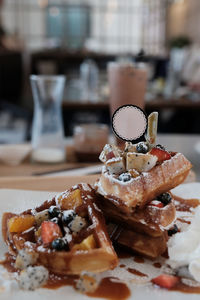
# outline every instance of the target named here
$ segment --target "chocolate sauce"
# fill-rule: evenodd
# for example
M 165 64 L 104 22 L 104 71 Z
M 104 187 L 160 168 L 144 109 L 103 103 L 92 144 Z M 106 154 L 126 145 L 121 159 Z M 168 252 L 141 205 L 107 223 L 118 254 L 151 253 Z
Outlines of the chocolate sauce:
M 147 277 L 147 275 L 143 273 L 136 269 L 131 268 L 127 268 L 127 271 L 135 275 L 142 277 Z
M 184 223 L 191 224 L 191 222 L 183 219 L 181 218 L 177 218 L 177 221 Z
M 15 267 L 15 262 L 16 258 L 10 254 L 9 253 L 5 253 L 5 259 L 2 261 L 0 261 L 0 265 L 2 265 L 8 272 L 12 273 L 17 272 L 17 269 Z
M 191 210 L 191 208 L 196 208 L 199 204 L 199 200 L 197 199 L 183 199 L 177 196 L 173 195 L 173 199 L 175 200 L 174 203 L 175 201 L 175 206 L 177 211 L 190 212 Z
M 140 256 L 135 256 L 134 259 L 135 262 L 138 263 L 144 263 L 144 258 Z
M 157 262 L 152 265 L 156 268 L 161 268 L 161 264 L 158 262 Z
M 107 277 L 102 279 L 97 289 L 97 290 L 92 293 L 87 293 L 88 296 L 95 297 L 99 298 L 97 297 L 105 298 L 111 300 L 124 300 L 128 298 L 131 294 L 129 289 L 126 284 L 123 283 L 118 280 L 117 278 L 113 277 Z

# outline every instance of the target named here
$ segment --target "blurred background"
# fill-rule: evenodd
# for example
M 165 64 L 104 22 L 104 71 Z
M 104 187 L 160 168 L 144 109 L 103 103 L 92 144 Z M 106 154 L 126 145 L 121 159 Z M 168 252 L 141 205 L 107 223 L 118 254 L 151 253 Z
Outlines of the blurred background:
M 20 143 L 30 140 L 33 111 L 33 101 L 29 78 L 30 74 L 40 74 L 51 75 L 62 74 L 66 76 L 66 81 L 62 105 L 62 110 L 65 136 L 71 136 L 76 125 L 82 123 L 102 123 L 110 125 L 109 101 L 110 91 L 107 76 L 107 64 L 112 61 L 133 62 L 137 67 L 146 69 L 148 82 L 145 98 L 145 110 L 149 113 L 154 110 L 159 111 L 159 133 L 200 133 L 200 124 L 199 120 L 200 104 L 200 0 L 194 0 L 70 0 L 0 0 L 0 143 Z

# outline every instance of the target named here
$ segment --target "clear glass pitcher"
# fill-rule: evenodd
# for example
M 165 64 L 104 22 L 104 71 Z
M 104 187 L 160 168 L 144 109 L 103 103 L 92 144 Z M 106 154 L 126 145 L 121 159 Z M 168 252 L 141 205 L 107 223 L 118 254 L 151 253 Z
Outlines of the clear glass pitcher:
M 32 88 L 34 103 L 34 113 L 32 129 L 32 160 L 35 162 L 52 163 L 56 163 L 64 161 L 66 156 L 64 144 L 64 135 L 62 115 L 61 106 L 63 95 L 64 88 L 65 84 L 65 77 L 60 75 L 58 76 L 30 75 L 30 79 Z

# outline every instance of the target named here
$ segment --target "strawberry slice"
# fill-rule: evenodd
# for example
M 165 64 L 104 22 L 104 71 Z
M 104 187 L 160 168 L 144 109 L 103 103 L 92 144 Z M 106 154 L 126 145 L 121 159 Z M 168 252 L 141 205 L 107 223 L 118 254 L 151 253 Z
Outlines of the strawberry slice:
M 159 208 L 163 208 L 164 206 L 162 202 L 155 200 L 151 201 L 148 205 L 150 206 L 154 206 Z
M 59 237 L 62 237 L 62 233 L 60 228 L 59 225 L 51 221 L 43 221 L 42 225 L 41 226 L 41 237 L 44 244 L 46 244 L 50 243 L 55 239 Z
M 163 288 L 170 289 L 174 287 L 180 280 L 178 277 L 171 275 L 165 274 L 161 274 L 161 275 L 157 277 L 152 279 L 151 281 L 155 284 Z
M 150 152 L 150 154 L 157 156 L 158 160 L 158 162 L 162 162 L 166 160 L 169 160 L 171 157 L 170 153 L 166 151 L 159 148 L 153 148 Z

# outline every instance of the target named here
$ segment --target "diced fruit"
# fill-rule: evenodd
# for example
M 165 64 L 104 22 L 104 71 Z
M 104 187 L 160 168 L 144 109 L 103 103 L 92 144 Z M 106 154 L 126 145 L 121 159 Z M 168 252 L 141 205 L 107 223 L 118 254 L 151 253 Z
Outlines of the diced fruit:
M 21 289 L 28 290 L 34 290 L 45 284 L 47 281 L 49 276 L 49 272 L 48 271 L 45 267 L 41 266 L 33 266 L 35 267 L 30 266 L 29 267 L 21 271 L 18 278 L 19 286 Z
M 35 220 L 37 224 L 37 226 L 40 226 L 42 222 L 49 219 L 49 216 L 48 209 L 46 209 L 42 211 L 35 214 Z
M 116 157 L 120 157 L 121 155 L 121 151 L 118 147 L 114 145 L 106 144 L 103 149 L 99 157 L 100 161 L 102 161 L 104 163 L 108 160 L 113 158 Z
M 156 147 L 157 148 L 158 148 L 165 151 L 165 147 L 162 145 L 161 144 L 157 144 Z
M 74 210 L 65 210 L 67 211 L 63 211 L 62 217 L 62 221 L 64 225 L 68 225 L 76 216 L 76 214 Z
M 141 142 L 137 144 L 136 149 L 138 153 L 141 153 L 146 154 L 147 153 L 149 149 L 148 145 L 143 142 Z
M 51 218 L 51 222 L 53 222 L 57 224 L 59 223 L 59 219 L 56 217 L 55 216 L 52 220 Z
M 157 285 L 159 285 L 159 286 L 164 288 L 169 289 L 173 288 L 177 283 L 178 285 L 178 283 L 180 279 L 178 277 L 171 275 L 165 274 L 161 274 L 161 275 L 157 277 L 152 279 L 152 282 Z
M 82 204 L 81 191 L 78 189 L 77 189 L 73 191 L 65 197 L 61 197 L 60 202 L 61 208 L 64 210 L 74 209 Z
M 87 223 L 85 219 L 77 215 L 68 225 L 69 229 L 73 232 L 77 232 L 76 233 L 78 232 L 85 227 L 86 227 Z
M 56 238 L 58 239 L 53 240 L 51 245 L 53 249 L 57 250 L 58 251 L 64 250 L 64 249 L 68 248 L 68 244 L 67 243 L 64 239 L 60 238 Z
M 76 289 L 80 292 L 85 294 L 86 293 L 90 293 L 94 292 L 97 288 L 99 283 L 94 274 L 91 274 L 87 272 L 83 272 L 85 273 L 82 273 L 76 283 Z
M 106 163 L 106 167 L 110 174 L 117 174 L 117 175 L 122 173 L 125 172 L 125 163 L 123 158 L 121 157 L 117 157 L 119 158 L 114 158 L 107 161 Z
M 125 145 L 124 151 L 125 153 L 130 152 L 136 152 L 136 144 L 132 144 L 131 142 L 126 142 Z
M 44 221 L 41 226 L 41 237 L 44 244 L 50 243 L 55 239 L 61 237 L 62 237 L 62 233 L 60 227 L 56 223 L 49 221 Z
M 26 249 L 21 249 L 18 253 L 15 263 L 15 267 L 19 269 L 25 269 L 27 266 L 32 265 L 36 263 L 39 255 L 38 254 L 37 252 L 31 252 Z
M 165 205 L 169 204 L 171 202 L 172 198 L 170 194 L 168 193 L 164 193 L 160 195 L 156 198 L 163 203 Z
M 41 236 L 41 225 L 36 232 L 35 230 L 35 238 L 37 242 L 40 238 Z
M 129 172 L 133 178 L 135 178 L 139 176 L 141 174 L 139 172 L 134 169 L 130 169 Z
M 162 162 L 166 160 L 169 160 L 171 157 L 170 153 L 166 151 L 159 148 L 153 148 L 150 152 L 150 154 L 154 155 L 158 158 L 158 162 Z
M 107 160 L 108 160 L 114 157 L 115 157 L 114 152 L 112 151 L 108 153 L 107 152 L 106 159 Z
M 92 234 L 86 238 L 79 244 L 74 245 L 72 249 L 73 250 L 88 250 L 96 248 L 96 244 L 93 234 Z
M 123 182 L 126 182 L 130 181 L 132 177 L 131 176 L 129 173 L 122 173 L 118 178 L 119 180 Z
M 13 232 L 20 233 L 30 228 L 35 224 L 35 220 L 34 216 L 30 215 L 22 215 L 20 216 L 16 216 L 11 218 L 8 222 L 8 228 L 9 232 Z
M 48 211 L 49 213 L 50 218 L 58 217 L 60 213 L 60 209 L 59 208 L 55 206 L 51 206 Z
M 168 236 L 172 236 L 172 235 L 177 233 L 178 232 L 178 228 L 176 224 L 174 224 L 174 226 L 168 230 Z
M 159 201 L 154 200 L 152 201 L 147 205 L 152 206 L 154 206 L 159 208 L 163 208 L 164 207 L 163 203 Z
M 134 169 L 139 172 L 147 172 L 153 168 L 156 164 L 157 160 L 157 157 L 148 153 L 146 154 L 138 153 L 134 153 L 128 152 L 127 155 L 126 164 L 126 168 L 128 172 L 130 169 Z

